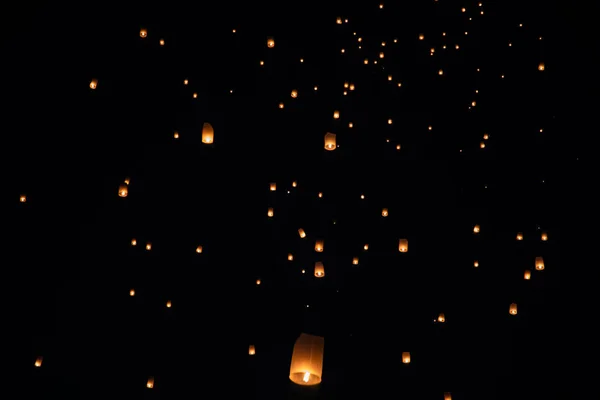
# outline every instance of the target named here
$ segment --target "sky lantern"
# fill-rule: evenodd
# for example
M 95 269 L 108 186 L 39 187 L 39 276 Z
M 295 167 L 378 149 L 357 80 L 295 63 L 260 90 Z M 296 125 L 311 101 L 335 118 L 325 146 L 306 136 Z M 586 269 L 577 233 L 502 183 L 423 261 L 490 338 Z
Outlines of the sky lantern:
M 298 231 L 300 238 L 304 238 L 306 237 L 306 233 L 305 233 L 304 229 L 300 228 L 299 230 L 298 228 Z
M 27 199 L 26 195 L 22 194 L 21 196 L 20 194 L 19 201 L 19 202 L 24 203 L 28 200 Z
M 403 352 L 402 355 L 402 362 L 405 364 L 409 364 L 411 361 L 411 357 L 410 352 Z
M 214 130 L 211 124 L 209 123 L 204 123 L 202 129 L 202 143 L 209 144 L 213 143 L 214 141 Z
M 256 350 L 255 345 L 249 345 L 248 354 L 250 355 L 254 355 L 256 354 Z
M 383 216 L 381 217 L 388 217 L 389 213 L 387 208 L 383 208 L 382 211 L 381 215 Z
M 325 271 L 324 266 L 322 262 L 317 262 L 315 263 L 314 272 L 314 276 L 318 278 L 321 278 L 325 276 Z
M 275 41 L 273 37 L 268 37 L 267 40 L 267 47 L 270 48 L 274 48 L 275 45 Z
M 517 304 L 515 303 L 511 303 L 509 307 L 509 314 L 512 315 L 517 315 Z
M 315 251 L 318 252 L 323 252 L 324 250 L 324 241 L 322 240 L 317 240 L 315 243 Z
M 269 207 L 268 210 L 268 217 L 273 217 L 274 215 L 274 209 L 271 207 Z
M 324 352 L 324 338 L 319 336 L 302 333 L 295 343 L 293 350 L 291 362 L 289 379 L 293 382 L 299 385 L 309 386 L 319 384 L 322 379 L 323 362 Z
M 124 198 L 128 196 L 128 188 L 127 184 L 124 183 L 119 186 L 118 194 L 120 198 L 121 197 Z
M 150 389 L 154 388 L 154 377 L 152 376 L 150 376 L 147 381 L 146 386 L 146 387 Z
M 445 321 L 445 314 L 443 313 L 439 313 L 438 318 L 437 316 L 437 321 L 441 323 L 444 323 Z
M 329 132 L 325 134 L 324 141 L 324 148 L 327 150 L 331 151 L 335 150 L 337 146 L 336 143 L 336 134 Z
M 536 257 L 535 260 L 535 269 L 539 271 L 544 270 L 545 268 L 543 257 Z
M 141 28 L 139 34 L 141 39 L 142 38 L 146 38 L 148 35 L 148 33 L 146 29 L 145 28 Z
M 406 253 L 408 250 L 408 240 L 406 239 L 400 239 L 399 242 L 399 252 Z
M 43 356 L 39 356 L 35 359 L 34 366 L 38 368 L 42 366 L 43 360 Z
M 294 89 L 294 90 L 291 91 L 291 97 L 293 98 L 297 98 L 298 96 L 298 91 Z
M 90 82 L 89 86 L 92 90 L 96 89 L 98 84 L 98 80 L 96 79 L 92 79 Z

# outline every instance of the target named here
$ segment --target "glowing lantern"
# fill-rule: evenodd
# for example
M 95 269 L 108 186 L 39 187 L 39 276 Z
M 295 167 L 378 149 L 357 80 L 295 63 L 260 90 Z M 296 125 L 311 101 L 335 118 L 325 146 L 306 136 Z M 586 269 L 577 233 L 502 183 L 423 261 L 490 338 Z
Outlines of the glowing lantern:
M 305 238 L 306 236 L 306 235 L 305 231 L 301 228 L 299 229 L 298 230 L 298 231 L 300 238 Z
M 474 261 L 474 267 L 477 268 L 479 267 L 479 263 L 476 259 L 476 261 Z
M 354 265 L 358 265 L 359 263 L 359 259 L 358 257 L 354 257 L 352 261 L 353 266 Z
M 26 195 L 21 195 L 19 199 L 19 200 L 21 203 L 25 203 L 27 199 L 26 200 Z
M 282 102 L 280 102 L 278 106 L 281 110 L 282 109 L 284 108 L 284 103 Z
M 512 315 L 517 315 L 517 304 L 515 303 L 511 303 L 509 309 L 509 314 Z
M 483 142 L 480 142 L 480 148 L 483 149 L 486 147 L 485 142 L 481 141 Z
M 149 241 L 146 245 L 146 250 L 150 251 L 152 249 L 152 245 Z
M 140 28 L 140 33 L 139 33 L 141 38 L 146 38 L 148 33 L 146 29 L 142 28 L 141 30 Z
M 129 293 L 131 297 L 135 296 L 135 290 L 133 289 L 131 289 Z
M 445 392 L 444 395 L 444 400 L 452 400 L 452 397 L 450 392 Z
M 261 284 L 261 280 L 259 279 L 256 280 L 256 285 L 260 285 Z
M 275 46 L 275 42 L 273 37 L 268 37 L 267 40 L 267 47 L 269 48 L 273 48 Z
M 382 211 L 382 217 L 387 217 L 389 215 L 388 210 L 387 208 L 383 208 Z
M 525 270 L 524 273 L 524 279 L 526 280 L 530 280 L 531 278 L 531 271 L 529 270 Z
M 340 112 L 336 110 L 335 109 L 333 116 L 334 119 L 339 119 L 340 117 Z
M 315 243 L 315 251 L 318 252 L 323 252 L 324 248 L 324 241 L 322 240 L 317 240 Z
M 477 234 L 478 233 L 480 233 L 480 225 L 475 225 L 473 228 L 473 232 Z
M 540 62 L 538 66 L 538 71 L 543 71 L 545 70 L 545 66 L 544 62 Z
M 276 191 L 276 183 L 274 182 L 272 183 L 270 183 L 270 191 Z
M 314 276 L 318 278 L 321 278 L 325 276 L 325 272 L 324 267 L 322 262 L 317 262 L 315 263 L 314 272 Z
M 409 364 L 411 360 L 410 352 L 403 352 L 402 355 L 402 362 L 405 364 Z
M 123 197 L 123 198 L 127 197 L 128 193 L 128 186 L 125 184 L 121 184 L 119 187 L 118 193 L 119 197 Z
M 209 123 L 205 123 L 203 124 L 202 133 L 202 142 L 206 144 L 210 144 L 213 143 L 214 139 L 214 130 L 211 124 Z
M 39 367 L 38 368 L 42 366 L 43 358 L 43 356 L 38 356 L 35 361 L 34 363 L 35 367 Z
M 403 253 L 406 253 L 408 250 L 408 240 L 406 239 L 400 239 L 399 242 L 399 251 Z
M 172 303 L 170 300 L 166 302 L 166 306 L 167 308 L 171 308 L 172 307 Z
M 248 354 L 250 355 L 254 355 L 256 354 L 256 350 L 254 345 L 249 345 L 249 347 Z
M 337 17 L 336 19 L 336 23 L 338 24 L 342 24 L 342 19 L 341 17 Z
M 128 185 L 130 184 L 130 178 L 128 177 L 126 177 L 124 181 L 125 184 Z
M 548 236 L 547 233 L 543 232 L 541 235 L 541 239 L 542 241 L 546 241 L 548 240 Z
M 98 81 L 96 80 L 98 79 L 93 79 L 90 81 L 89 88 L 93 90 L 97 88 Z
M 363 247 L 363 248 L 366 252 L 369 248 L 369 245 L 367 244 L 366 243 Z
M 291 97 L 293 98 L 297 98 L 298 94 L 297 90 L 292 90 L 291 93 Z
M 274 215 L 274 211 L 272 207 L 269 207 L 268 210 L 268 217 L 273 217 Z
M 516 240 L 518 241 L 522 241 L 523 239 L 523 235 L 520 231 L 518 234 L 517 232 Z
M 322 376 L 324 349 L 324 338 L 308 334 L 302 333 L 296 341 L 294 346 L 290 368 L 290 373 L 289 377 L 291 381 L 297 384 L 306 386 L 319 384 L 322 380 Z
M 152 389 L 154 386 L 154 377 L 150 376 L 147 381 L 146 387 L 150 389 Z
M 293 254 L 289 253 L 287 257 L 288 261 L 293 261 Z
M 297 187 L 297 182 L 295 181 L 292 182 L 292 187 Z
M 437 320 L 438 322 L 443 323 L 445 322 L 445 314 L 443 313 L 439 313 Z
M 443 69 L 441 69 L 438 71 L 438 75 L 442 76 L 444 73 Z
M 174 135 L 173 135 L 175 139 L 178 139 L 179 137 L 179 133 L 178 132 L 174 132 Z
M 331 133 L 327 132 L 324 138 L 325 143 L 323 147 L 327 150 L 332 151 L 336 149 L 336 134 Z
M 349 86 L 349 90 L 354 91 L 355 89 L 355 84 L 351 83 Z
M 535 260 L 535 269 L 541 271 L 542 269 L 543 271 L 545 267 L 543 257 L 536 257 Z
M 424 40 L 424 35 L 422 34 L 419 35 L 419 40 Z
M 136 246 L 137 245 L 137 241 L 135 238 L 131 240 L 131 244 L 132 246 Z
M 202 254 L 203 248 L 200 244 L 198 247 L 197 245 L 196 252 L 196 253 L 200 254 L 201 252 Z
M 379 58 L 382 59 L 384 58 L 384 52 L 380 52 L 379 54 Z
M 164 46 L 165 45 L 165 41 L 164 39 L 160 39 L 159 42 L 160 46 Z

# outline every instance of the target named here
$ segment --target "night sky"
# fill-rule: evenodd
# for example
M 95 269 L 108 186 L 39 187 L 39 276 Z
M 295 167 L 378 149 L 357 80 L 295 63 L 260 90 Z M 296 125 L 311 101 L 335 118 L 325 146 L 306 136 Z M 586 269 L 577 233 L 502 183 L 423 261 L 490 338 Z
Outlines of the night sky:
M 583 343 L 595 330 L 576 328 L 577 314 L 593 293 L 570 285 L 586 269 L 580 236 L 590 231 L 591 177 L 595 129 L 588 124 L 596 113 L 593 49 L 592 11 L 546 2 L 428 0 L 407 2 L 341 2 L 180 5 L 176 3 L 129 6 L 22 5 L 2 17 L 3 74 L 1 79 L 5 218 L 4 323 L 21 398 L 54 399 L 227 399 L 381 399 L 450 400 L 567 398 L 579 389 L 571 378 L 589 350 Z M 299 386 L 289 379 L 293 345 L 302 333 L 324 338 L 322 382 L 314 386 Z M 215 130 L 212 143 L 202 142 L 207 123 Z M 335 147 L 326 150 L 325 134 L 335 133 Z M 316 263 L 322 263 L 325 276 L 315 276 Z M 400 252 L 401 239 L 407 239 L 408 251 Z M 403 352 L 410 352 L 410 363 L 403 363 Z

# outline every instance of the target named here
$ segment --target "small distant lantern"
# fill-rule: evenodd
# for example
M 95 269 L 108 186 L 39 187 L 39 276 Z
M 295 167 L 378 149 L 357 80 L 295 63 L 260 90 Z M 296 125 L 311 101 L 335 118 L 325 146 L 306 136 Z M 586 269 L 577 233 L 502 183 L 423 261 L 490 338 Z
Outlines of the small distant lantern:
M 256 350 L 254 345 L 249 345 L 249 347 L 248 354 L 250 355 L 254 355 L 256 354 Z
M 336 24 L 342 24 L 343 22 L 341 17 L 337 17 L 336 20 Z
M 335 109 L 333 116 L 334 119 L 339 119 L 340 117 L 340 112 L 336 110 Z
M 382 217 L 388 217 L 389 213 L 388 214 L 388 210 L 387 208 L 383 208 L 382 211 Z
M 292 182 L 292 187 L 297 187 L 297 182 L 295 181 Z
M 299 229 L 298 230 L 298 231 L 300 238 L 305 238 L 306 236 L 306 235 L 305 231 L 301 228 Z
M 384 52 L 380 52 L 379 54 L 379 58 L 382 59 L 385 57 Z
M 21 195 L 19 199 L 19 200 L 21 203 L 25 203 L 27 200 L 26 195 Z
M 480 225 L 476 225 L 473 227 L 473 231 L 475 234 L 480 233 Z
M 152 389 L 154 386 L 154 377 L 150 376 L 147 381 L 146 387 L 150 389 Z
M 525 270 L 524 273 L 524 279 L 526 280 L 530 280 L 531 278 L 531 271 L 529 270 Z
M 202 133 L 202 143 L 209 144 L 213 143 L 214 141 L 214 130 L 211 124 L 209 123 L 205 123 L 203 124 Z
M 164 46 L 165 45 L 165 41 L 164 39 L 160 39 L 159 42 L 160 46 Z
M 479 263 L 476 259 L 474 262 L 474 267 L 477 268 L 479 267 Z
M 321 192 L 319 192 L 318 195 L 319 198 L 322 198 L 323 197 L 323 193 Z
M 203 252 L 203 247 L 202 245 L 198 245 L 196 249 L 196 253 L 198 253 L 199 254 Z
M 548 240 L 548 236 L 546 232 L 542 232 L 541 236 L 541 240 L 543 241 L 547 241 Z
M 545 64 L 544 62 L 540 62 L 538 66 L 538 71 L 544 71 L 545 69 Z
M 179 133 L 178 132 L 174 132 L 174 139 L 178 139 L 179 137 Z
M 444 73 L 443 69 L 441 69 L 438 71 L 438 75 L 442 76 Z
M 137 244 L 137 241 L 134 237 L 131 241 L 131 245 L 134 246 L 138 245 Z
M 132 298 L 133 297 L 135 296 L 135 291 L 134 289 L 130 289 L 129 294 Z
M 256 283 L 257 286 L 261 284 L 261 280 L 259 278 L 258 280 L 257 278 Z
M 297 98 L 298 96 L 298 91 L 296 90 L 292 90 L 291 93 L 291 97 L 293 98 Z
M 403 253 L 406 253 L 408 250 L 408 240 L 406 239 L 400 239 L 399 242 L 399 251 Z
M 419 35 L 419 40 L 424 40 L 424 35 L 422 34 Z
M 480 148 L 483 149 L 486 147 L 485 142 L 481 141 L 480 144 Z
M 276 183 L 274 182 L 272 183 L 270 183 L 270 191 L 276 191 Z
M 288 261 L 293 261 L 293 254 L 291 253 L 289 253 L 287 257 Z
M 452 397 L 450 392 L 445 392 L 444 395 L 444 400 L 452 400 Z
M 545 267 L 543 257 L 536 257 L 535 260 L 535 269 L 540 271 L 545 269 Z
M 322 240 L 317 240 L 315 243 L 315 251 L 318 252 L 323 252 L 324 248 L 324 241 Z
M 148 34 L 146 29 L 142 28 L 141 30 L 140 28 L 140 33 L 139 33 L 141 38 L 146 38 Z
M 403 352 L 402 355 L 402 361 L 404 364 L 408 364 L 412 361 L 411 360 L 410 352 Z
M 272 207 L 269 207 L 268 210 L 268 217 L 273 217 L 274 215 L 274 211 Z
M 349 90 L 352 91 L 356 90 L 355 89 L 355 84 L 353 83 L 352 82 L 349 86 Z
M 93 79 L 90 81 L 89 88 L 93 90 L 97 88 L 98 81 L 97 79 Z
M 438 322 L 443 323 L 445 322 L 445 314 L 443 313 L 439 313 L 437 320 Z
M 369 249 L 369 244 L 366 244 L 363 246 L 363 250 L 366 251 Z
M 322 262 L 317 262 L 315 263 L 314 272 L 314 276 L 318 278 L 321 278 L 325 276 L 325 271 L 324 266 Z
M 127 185 L 131 184 L 130 183 L 130 179 L 131 178 L 127 177 L 124 179 L 124 183 Z
M 275 45 L 275 41 L 273 37 L 268 37 L 267 40 L 267 47 L 269 48 L 273 48 Z
M 284 103 L 282 102 L 280 102 L 278 106 L 281 110 L 282 109 L 284 108 Z
M 518 234 L 517 232 L 516 239 L 518 241 L 522 241 L 523 239 L 523 235 L 520 231 Z
M 327 132 L 325 135 L 324 140 L 324 148 L 327 150 L 331 151 L 336 149 L 336 134 Z
M 318 384 L 322 381 L 322 376 L 324 349 L 324 338 L 308 334 L 302 333 L 295 343 L 291 360 L 289 380 L 299 385 L 309 386 Z
M 43 356 L 38 356 L 35 361 L 34 364 L 34 366 L 39 368 L 40 367 L 42 366 L 43 358 Z
M 172 306 L 172 300 L 171 302 L 170 300 L 166 302 L 166 306 L 167 308 L 171 308 Z
M 352 261 L 353 266 L 354 265 L 358 265 L 359 263 L 359 259 L 358 257 L 354 257 Z
M 150 251 L 152 248 L 152 243 L 150 242 L 148 242 L 145 247 L 146 249 L 146 250 Z
M 123 197 L 124 198 L 128 196 L 128 186 L 125 184 L 121 184 L 119 187 L 118 193 L 119 197 Z
M 517 315 L 517 304 L 515 303 L 511 303 L 509 309 L 509 314 L 512 315 Z

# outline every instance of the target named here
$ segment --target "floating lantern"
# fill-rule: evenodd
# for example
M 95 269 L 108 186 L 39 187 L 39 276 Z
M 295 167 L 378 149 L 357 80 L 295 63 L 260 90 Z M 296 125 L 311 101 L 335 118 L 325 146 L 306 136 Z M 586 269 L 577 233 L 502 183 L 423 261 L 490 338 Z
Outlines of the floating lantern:
M 272 207 L 269 207 L 268 210 L 268 217 L 273 217 L 274 215 L 274 211 Z
M 145 247 L 146 249 L 146 250 L 150 251 L 152 248 L 152 243 L 150 242 L 148 242 Z
M 119 187 L 118 193 L 119 197 L 123 197 L 124 198 L 128 196 L 128 186 L 125 184 L 121 184 Z
M 340 112 L 336 110 L 335 109 L 333 116 L 334 119 L 339 119 L 340 117 Z
M 26 195 L 22 195 L 19 197 L 19 201 L 22 203 L 25 203 L 27 200 Z
M 535 269 L 540 271 L 545 269 L 545 267 L 543 257 L 536 257 L 535 260 Z
M 408 250 L 408 240 L 406 239 L 400 239 L 399 242 L 399 251 L 403 253 L 406 253 Z
M 409 364 L 411 360 L 410 352 L 403 352 L 402 355 L 402 362 L 405 364 Z
M 93 90 L 97 88 L 98 81 L 97 79 L 93 79 L 90 81 L 89 88 Z
M 146 387 L 150 389 L 152 389 L 154 386 L 154 377 L 150 376 L 147 381 Z
M 517 315 L 517 304 L 515 303 L 511 303 L 509 309 L 509 314 L 512 315 Z
M 322 240 L 317 240 L 315 243 L 315 251 L 318 252 L 323 252 L 324 248 L 324 241 Z
M 542 232 L 541 236 L 541 240 L 543 241 L 547 241 L 548 240 L 548 236 L 546 232 Z
M 249 347 L 248 354 L 250 355 L 254 355 L 256 354 L 256 350 L 254 345 L 249 345 Z
M 388 210 L 387 208 L 383 208 L 382 211 L 382 217 L 388 217 L 389 213 L 388 214 Z
M 324 338 L 308 334 L 302 333 L 296 341 L 294 346 L 290 368 L 290 373 L 289 377 L 291 381 L 299 385 L 303 385 L 307 386 L 320 384 L 322 376 L 324 349 Z
M 276 183 L 274 182 L 272 183 L 270 183 L 270 191 L 276 191 Z
M 275 46 L 275 42 L 273 37 L 268 37 L 267 40 L 267 47 L 269 48 L 273 48 Z
M 524 273 L 524 279 L 526 280 L 530 280 L 531 278 L 531 271 L 529 270 L 525 270 Z
M 332 151 L 336 149 L 336 134 L 327 132 L 325 135 L 324 140 L 325 141 L 324 148 L 327 150 Z
M 322 262 L 317 262 L 315 263 L 314 272 L 314 276 L 318 278 L 321 278 L 325 276 L 325 271 L 324 266 Z
M 198 247 L 197 245 L 196 252 L 197 253 L 199 254 L 203 252 L 203 246 L 199 245 Z
M 291 253 L 289 253 L 287 257 L 288 261 L 293 261 L 293 254 Z
M 439 313 L 437 320 L 438 322 L 443 323 L 445 322 L 445 314 L 443 313 Z
M 140 32 L 139 34 L 141 38 L 146 38 L 148 34 L 146 29 L 142 28 L 141 30 L 140 28 Z
M 477 234 L 478 233 L 480 233 L 480 225 L 475 225 L 473 228 L 473 232 Z
M 522 241 L 523 239 L 523 235 L 520 231 L 518 234 L 517 232 L 516 239 L 518 241 Z
M 43 356 L 38 356 L 35 361 L 34 364 L 34 366 L 39 368 L 40 367 L 42 366 L 43 358 Z
M 292 90 L 291 93 L 291 97 L 293 98 L 297 98 L 298 96 L 298 91 L 296 90 Z
M 306 236 L 306 235 L 305 231 L 301 228 L 299 229 L 298 230 L 298 231 L 300 238 L 305 238 Z
M 352 261 L 353 266 L 354 265 L 358 265 L 359 263 L 359 259 L 358 257 L 354 257 Z
M 214 130 L 211 124 L 209 123 L 205 123 L 203 124 L 202 133 L 202 143 L 209 144 L 213 143 L 214 141 Z

